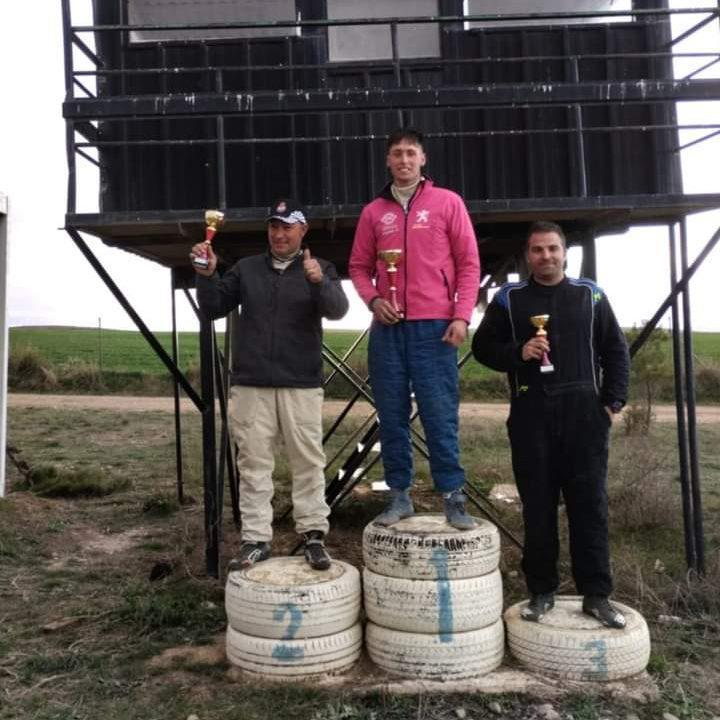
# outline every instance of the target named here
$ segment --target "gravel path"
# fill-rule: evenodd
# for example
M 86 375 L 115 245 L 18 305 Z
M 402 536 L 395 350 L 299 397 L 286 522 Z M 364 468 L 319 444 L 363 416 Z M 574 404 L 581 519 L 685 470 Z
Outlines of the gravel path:
M 65 395 L 10 393 L 8 397 L 8 407 L 12 409 L 19 408 L 84 409 L 111 410 L 122 412 L 173 411 L 173 397 L 124 396 L 118 395 L 103 396 L 85 395 Z M 508 408 L 507 403 L 486 403 L 464 402 L 461 406 L 461 416 L 496 419 L 503 419 L 507 416 Z M 720 423 L 720 406 L 697 406 L 697 421 L 701 424 Z M 675 422 L 675 405 L 657 405 L 654 409 L 658 422 Z M 324 403 L 325 412 L 332 417 L 336 415 L 346 406 L 343 401 L 329 400 Z M 367 414 L 369 405 L 365 402 L 355 404 L 351 414 Z M 194 412 L 194 405 L 186 398 L 181 398 L 181 412 Z

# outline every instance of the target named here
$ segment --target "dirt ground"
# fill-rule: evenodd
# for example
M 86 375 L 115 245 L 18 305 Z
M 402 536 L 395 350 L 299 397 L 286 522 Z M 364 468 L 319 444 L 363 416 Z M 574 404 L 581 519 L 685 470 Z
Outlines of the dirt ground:
M 66 395 L 10 393 L 8 397 L 8 407 L 13 408 L 33 407 L 38 408 L 67 409 L 109 409 L 127 412 L 165 411 L 173 412 L 174 404 L 172 397 Z M 508 405 L 504 403 L 485 403 L 463 402 L 461 406 L 461 417 L 500 419 L 507 417 Z M 698 424 L 711 424 L 720 422 L 720 406 L 698 406 L 696 410 Z M 675 405 L 656 405 L 654 409 L 657 420 L 661 422 L 674 422 L 676 415 Z M 325 412 L 331 416 L 339 414 L 345 406 L 345 401 L 329 400 L 324 403 Z M 181 398 L 181 412 L 187 413 L 195 411 L 194 405 L 188 398 Z M 351 410 L 351 414 L 366 414 L 368 410 L 367 403 L 359 403 Z
M 365 658 L 346 676 L 298 688 L 269 688 L 226 667 L 223 648 L 225 620 L 221 582 L 205 576 L 203 501 L 199 462 L 200 422 L 190 421 L 195 408 L 185 400 L 186 504 L 174 504 L 172 397 L 8 395 L 11 438 L 31 463 L 101 467 L 103 476 L 131 478 L 130 486 L 107 496 L 80 498 L 45 498 L 15 488 L 17 471 L 9 466 L 9 495 L 0 504 L 0 720 L 31 718 L 38 720 L 167 720 L 293 717 L 302 720 L 446 720 L 496 717 L 502 720 L 657 720 L 668 712 L 667 720 L 716 720 L 718 638 L 715 619 L 698 613 L 668 625 L 659 622 L 653 602 L 646 603 L 654 641 L 650 674 L 628 686 L 574 686 L 525 675 L 508 656 L 501 671 L 474 684 L 393 683 Z M 482 450 L 468 446 L 469 464 L 495 483 L 508 482 L 507 456 L 495 456 L 495 444 L 506 453 L 503 422 L 507 405 L 465 403 L 462 408 L 466 429 Z M 361 531 L 384 503 L 382 495 L 361 484 L 337 511 L 327 543 L 332 556 L 361 566 Z M 524 597 L 518 550 L 505 541 L 502 562 L 504 596 L 509 603 Z M 720 422 L 720 407 L 699 408 L 700 435 L 716 468 L 717 435 L 709 423 Z M 277 521 L 272 554 L 290 554 L 298 543 L 291 518 Z M 224 569 L 241 536 L 226 507 L 220 566 Z M 437 512 L 437 494 L 424 485 L 414 492 L 418 512 Z M 516 505 L 499 503 L 503 520 L 516 533 L 522 521 Z M 659 532 L 649 563 L 678 556 L 677 546 L 665 552 Z M 657 408 L 657 419 L 672 422 L 674 407 Z M 338 414 L 344 402 L 326 402 L 328 418 Z M 623 555 L 632 571 L 623 571 L 635 584 L 640 569 Z M 289 499 L 283 494 L 275 510 L 281 516 Z M 659 430 L 662 439 L 674 433 L 668 424 Z M 369 411 L 365 403 L 353 411 L 364 417 Z

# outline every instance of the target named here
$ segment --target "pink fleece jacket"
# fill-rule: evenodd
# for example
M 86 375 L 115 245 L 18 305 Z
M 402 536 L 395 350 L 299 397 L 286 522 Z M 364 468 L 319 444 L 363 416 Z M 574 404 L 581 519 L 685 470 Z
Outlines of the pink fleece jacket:
M 428 178 L 420 183 L 405 212 L 400 204 L 392 197 L 389 184 L 377 198 L 364 207 L 356 229 L 349 265 L 349 275 L 360 297 L 368 304 L 378 296 L 390 300 L 387 265 L 378 258 L 378 250 L 401 249 L 402 255 L 396 275 L 397 301 L 407 320 L 442 319 L 462 319 L 469 322 L 477 301 L 480 279 L 480 263 L 477 243 L 472 225 L 463 201 L 459 195 L 447 189 L 436 187 Z

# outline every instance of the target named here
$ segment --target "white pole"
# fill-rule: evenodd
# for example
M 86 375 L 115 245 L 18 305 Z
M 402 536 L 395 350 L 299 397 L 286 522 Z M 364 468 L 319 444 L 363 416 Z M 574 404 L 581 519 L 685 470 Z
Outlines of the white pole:
M 6 195 L 0 191 L 0 497 L 4 497 L 5 493 L 6 451 L 7 389 L 8 337 L 6 302 L 7 266 L 7 217 L 8 207 Z

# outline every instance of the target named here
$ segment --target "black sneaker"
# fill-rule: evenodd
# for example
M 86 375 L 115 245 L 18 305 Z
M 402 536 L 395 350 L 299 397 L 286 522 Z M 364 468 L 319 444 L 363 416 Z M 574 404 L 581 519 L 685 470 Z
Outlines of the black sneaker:
M 324 533 L 316 530 L 307 532 L 303 535 L 304 541 L 304 556 L 310 567 L 316 570 L 326 570 L 330 568 L 331 563 L 331 559 L 324 545 Z
M 584 596 L 582 609 L 583 613 L 595 618 L 605 626 L 611 628 L 624 629 L 626 625 L 626 620 L 623 614 L 615 607 L 610 603 L 608 597 L 604 596 Z
M 528 602 L 527 606 L 522 609 L 521 614 L 522 619 L 533 622 L 539 622 L 544 616 L 548 612 L 554 608 L 554 593 L 547 593 L 545 594 L 532 594 Z
M 270 543 L 266 542 L 246 542 L 242 543 L 237 558 L 233 558 L 228 565 L 228 572 L 236 571 L 246 569 L 257 563 L 267 559 L 270 554 Z

